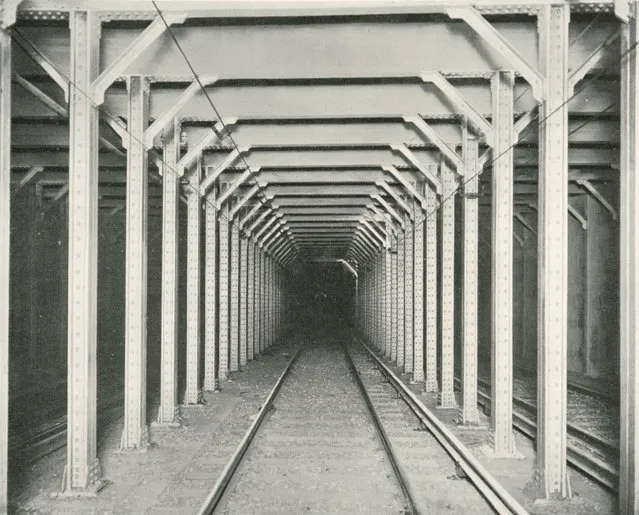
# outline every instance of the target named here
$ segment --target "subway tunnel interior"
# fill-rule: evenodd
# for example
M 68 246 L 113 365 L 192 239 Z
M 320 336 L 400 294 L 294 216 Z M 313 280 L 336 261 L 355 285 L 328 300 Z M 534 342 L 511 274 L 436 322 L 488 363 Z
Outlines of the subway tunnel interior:
M 105 413 L 143 412 L 144 425 L 178 423 L 179 406 L 195 406 L 275 345 L 295 339 L 306 342 L 339 335 L 368 343 L 443 407 L 459 409 L 461 418 L 475 416 L 477 398 L 466 412 L 460 396 L 480 385 L 502 400 L 485 409 L 496 428 L 504 421 L 512 433 L 511 409 L 501 408 L 524 390 L 542 406 L 558 405 L 559 423 L 539 413 L 537 441 L 551 446 L 557 426 L 580 420 L 579 408 L 570 408 L 570 391 L 589 391 L 609 407 L 605 437 L 614 450 L 612 480 L 622 502 L 632 502 L 627 479 L 636 466 L 623 435 L 634 434 L 634 419 L 623 417 L 637 382 L 628 366 L 636 338 L 627 327 L 635 278 L 628 270 L 635 236 L 627 223 L 634 198 L 627 128 L 630 122 L 626 61 L 620 56 L 628 22 L 620 21 L 611 2 L 556 3 L 565 24 L 544 29 L 545 8 L 480 6 L 454 15 L 431 7 L 345 6 L 249 9 L 246 14 L 197 6 L 185 13 L 163 4 L 177 21 L 165 24 L 149 6 L 105 14 L 93 1 L 88 2 L 100 14 L 98 38 L 89 38 L 90 53 L 73 37 L 88 23 L 81 11 L 43 10 L 40 2 L 24 2 L 13 25 L 2 30 L 2 48 L 11 65 L 2 75 L 10 97 L 0 123 L 10 127 L 3 166 L 7 212 L 7 321 L 1 320 L 7 353 L 9 493 L 17 496 L 38 457 L 30 442 L 63 423 L 80 404 L 91 407 L 78 418 L 100 439 Z M 568 51 L 560 56 L 545 50 L 540 33 Z M 565 434 L 549 454 L 565 462 Z M 564 476 L 545 492 L 566 493 Z M 546 69 L 563 70 L 561 89 Z M 432 51 L 445 38 L 451 55 Z M 129 446 L 136 447 L 148 437 L 142 429 Z M 90 78 L 78 61 L 94 69 Z

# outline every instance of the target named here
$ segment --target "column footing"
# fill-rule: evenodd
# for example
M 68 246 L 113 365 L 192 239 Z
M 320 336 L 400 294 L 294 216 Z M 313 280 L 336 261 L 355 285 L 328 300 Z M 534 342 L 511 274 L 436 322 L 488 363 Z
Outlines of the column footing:
M 496 451 L 491 445 L 485 444 L 480 447 L 480 451 L 486 456 L 492 459 L 513 459 L 522 460 L 526 457 L 520 452 L 515 449 L 509 452 L 507 451 Z

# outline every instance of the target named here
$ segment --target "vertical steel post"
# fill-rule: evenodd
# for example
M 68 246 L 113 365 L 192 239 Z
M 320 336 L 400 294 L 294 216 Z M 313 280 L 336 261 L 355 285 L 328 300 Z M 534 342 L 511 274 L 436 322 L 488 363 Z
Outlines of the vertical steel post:
M 205 208 L 205 279 L 204 283 L 205 293 L 205 338 L 204 361 L 204 390 L 209 391 L 214 391 L 218 389 L 217 376 L 217 303 L 218 299 L 217 282 L 217 213 L 215 205 L 216 201 L 216 185 L 213 185 L 206 195 Z
M 405 241 L 407 232 L 400 231 L 398 234 L 397 249 L 397 295 L 396 299 L 397 309 L 397 341 L 396 345 L 397 349 L 397 365 L 403 368 L 405 360 L 405 308 L 404 304 L 405 298 Z
M 72 11 L 69 15 L 71 34 L 71 74 L 69 98 L 70 124 L 69 183 L 69 252 L 68 275 L 68 328 L 67 459 L 63 484 L 65 490 L 91 490 L 101 482 L 101 470 L 97 455 L 97 317 L 98 201 L 98 112 L 87 94 L 99 70 L 100 23 L 96 15 L 90 12 Z
M 398 242 L 394 235 L 391 235 L 391 240 L 395 238 L 395 243 L 393 248 L 389 249 L 390 265 L 390 306 L 391 310 L 390 317 L 390 328 L 391 332 L 390 341 L 390 352 L 389 356 L 392 362 L 397 362 L 398 338 L 398 282 Z M 391 226 L 390 221 L 387 219 L 387 227 Z
M 390 359 L 391 355 L 392 335 L 392 284 L 393 280 L 392 273 L 392 259 L 390 249 L 390 243 L 391 235 L 387 234 L 386 239 L 387 247 L 383 249 L 384 271 L 384 304 L 385 312 L 383 325 L 385 334 L 384 341 L 384 356 Z
M 438 392 L 437 367 L 437 314 L 438 310 L 437 285 L 437 193 L 426 184 L 425 192 L 426 200 L 426 218 L 425 222 L 426 252 L 425 276 L 426 284 L 426 374 L 424 387 L 426 392 Z M 418 243 L 416 237 L 416 248 Z
M 441 266 L 441 375 L 440 408 L 451 408 L 456 406 L 454 392 L 454 307 L 455 293 L 454 266 L 455 260 L 455 208 L 456 190 L 455 173 L 442 158 L 440 169 L 442 188 L 441 225 L 441 249 L 442 255 Z
M 414 284 L 413 288 L 414 294 L 413 300 L 414 308 L 414 328 L 413 351 L 414 366 L 413 367 L 413 382 L 425 382 L 424 337 L 428 337 L 424 327 L 424 319 L 430 320 L 430 315 L 427 315 L 424 302 L 424 280 L 428 270 L 425 271 L 425 258 L 424 254 L 425 234 L 428 222 L 427 218 L 428 214 L 423 212 L 420 206 L 415 203 L 415 220 L 413 226 L 414 242 Z M 436 391 L 436 378 L 435 380 L 435 390 L 427 390 L 430 391 Z M 428 331 L 431 328 L 427 326 Z
M 179 139 L 180 129 L 179 124 L 175 119 L 170 127 L 164 132 L 164 152 L 162 228 L 162 254 L 161 317 L 161 400 L 158 415 L 158 424 L 178 425 L 179 415 L 177 401 L 177 356 L 178 324 L 177 320 L 178 308 L 178 283 L 179 205 L 178 201 L 179 191 L 179 179 L 175 172 L 179 155 Z
M 220 380 L 224 380 L 228 379 L 229 364 L 229 256 L 229 234 L 230 224 L 228 203 L 221 210 L 218 217 L 219 223 L 219 291 L 218 293 L 219 303 L 219 371 L 218 376 Z
M 186 321 L 187 325 L 186 332 L 186 384 L 184 400 L 184 405 L 201 403 L 199 386 L 200 366 L 201 312 L 201 222 L 202 205 L 199 188 L 202 177 L 202 162 L 200 156 L 189 176 L 189 186 L 187 190 L 187 271 L 186 283 L 187 295 L 186 303 L 187 314 Z
M 11 36 L 8 30 L 0 29 L 0 298 L 4 299 L 0 306 L 0 466 L 0 513 L 6 513 L 8 502 L 8 453 L 9 365 L 9 311 L 10 289 L 10 208 L 11 140 L 11 95 L 12 73 L 12 44 Z
M 405 339 L 404 348 L 405 353 L 404 368 L 404 372 L 410 374 L 414 374 L 414 339 L 415 335 L 414 331 L 415 323 L 414 300 L 415 271 L 414 264 L 414 228 L 409 216 L 405 216 L 405 223 L 406 227 L 405 236 L 405 280 L 404 290 L 405 294 L 405 330 L 404 335 Z M 420 323 L 420 328 L 422 332 L 422 354 L 421 359 L 423 365 L 423 319 Z M 423 273 L 420 269 L 422 280 L 422 297 L 423 295 Z M 422 263 L 423 265 L 423 246 L 422 248 Z
M 637 415 L 639 411 L 639 260 L 639 187 L 638 168 L 639 106 L 637 89 L 639 85 L 639 68 L 636 49 L 639 44 L 639 19 L 636 2 L 632 4 L 629 25 L 622 27 L 621 64 L 621 157 L 620 184 L 620 377 L 620 408 L 623 415 L 620 420 L 619 513 L 639 513 L 639 474 L 636 467 L 639 462 L 639 432 L 637 426 Z
M 514 77 L 513 72 L 495 72 L 491 85 L 493 110 L 493 123 L 495 134 L 495 147 L 493 151 L 497 157 L 493 162 L 492 187 L 492 320 L 491 324 L 492 332 L 491 342 L 492 376 L 491 412 L 494 452 L 501 456 L 510 456 L 514 451 L 514 440 L 512 426 L 512 352 L 513 336 L 512 332 L 513 314 L 512 290 L 513 286 L 513 150 L 514 140 L 513 117 L 513 97 Z
M 477 406 L 477 399 L 478 337 L 477 333 L 478 317 L 478 189 L 479 182 L 478 171 L 478 140 L 469 136 L 467 128 L 464 128 L 463 141 L 463 154 L 465 174 L 463 205 L 463 297 L 462 320 L 462 393 L 463 403 L 461 415 L 463 425 L 477 425 L 479 421 Z
M 264 320 L 262 311 L 263 307 L 265 290 L 264 285 L 264 256 L 256 243 L 255 245 L 255 249 L 257 261 L 256 268 L 257 281 L 256 294 L 256 302 L 255 309 L 257 340 L 256 344 L 260 354 L 264 351 L 265 347 L 264 342 L 265 338 L 264 333 Z
M 246 305 L 247 313 L 247 327 L 248 359 L 253 361 L 256 349 L 255 346 L 256 339 L 255 330 L 255 288 L 256 284 L 255 265 L 255 244 L 247 237 L 247 247 L 248 273 L 247 281 L 248 285 L 247 290 L 247 301 Z
M 148 122 L 149 85 L 145 78 L 138 76 L 132 76 L 127 79 L 128 93 L 128 142 L 126 188 L 126 212 L 125 323 L 125 393 L 124 426 L 121 442 L 121 449 L 140 449 L 148 446 L 149 440 L 146 411 L 147 329 L 147 289 L 148 193 L 148 166 L 147 151 L 142 143 Z
M 248 238 L 242 237 L 240 241 L 241 248 L 240 251 L 240 264 L 239 268 L 240 278 L 240 303 L 239 307 L 240 325 L 239 343 L 240 347 L 240 367 L 246 366 L 248 357 L 247 340 L 248 282 Z
M 538 388 L 537 477 L 548 496 L 568 497 L 570 490 L 566 463 L 567 376 L 567 276 L 568 176 L 568 109 L 566 103 L 568 96 L 568 42 L 570 9 L 568 5 L 543 6 L 540 12 L 540 44 L 541 70 L 545 77 L 545 101 L 540 108 L 540 135 L 539 211 L 538 324 Z
M 239 280 L 240 274 L 239 268 L 241 263 L 239 233 L 239 229 L 238 225 L 229 220 L 231 235 L 230 268 L 231 277 L 230 284 L 230 371 L 237 371 L 239 368 L 239 348 L 240 342 L 239 338 L 240 324 L 239 316 L 240 290 Z

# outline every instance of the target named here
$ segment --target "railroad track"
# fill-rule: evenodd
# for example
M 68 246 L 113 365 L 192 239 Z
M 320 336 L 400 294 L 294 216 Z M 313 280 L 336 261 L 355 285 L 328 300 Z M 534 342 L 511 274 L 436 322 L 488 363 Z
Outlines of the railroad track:
M 305 347 L 303 359 L 299 359 L 300 351 L 295 354 L 271 391 L 247 432 L 199 510 L 198 514 L 260 512 L 312 512 L 321 506 L 322 512 L 340 513 L 399 512 L 407 514 L 440 512 L 454 510 L 480 514 L 492 511 L 499 513 L 527 513 L 463 446 L 364 345 L 334 345 Z
M 569 421 L 567 425 L 567 460 L 571 465 L 607 488 L 616 492 L 618 488 L 618 464 L 619 448 L 616 444 L 585 428 Z M 513 395 L 513 426 L 524 435 L 535 440 L 537 435 L 537 426 L 536 422 L 537 412 L 536 404 L 529 398 Z M 490 392 L 490 382 L 480 378 L 478 382 L 478 404 L 486 414 L 490 414 L 491 405 Z M 461 390 L 461 382 L 459 378 L 455 378 L 456 387 Z
M 18 458 L 22 464 L 32 463 L 66 446 L 67 442 L 67 416 L 63 415 L 50 422 L 42 424 L 33 430 L 22 434 L 17 438 L 11 440 L 9 451 L 9 455 Z M 123 393 L 99 403 L 98 410 L 98 425 L 104 425 L 121 416 L 124 399 Z

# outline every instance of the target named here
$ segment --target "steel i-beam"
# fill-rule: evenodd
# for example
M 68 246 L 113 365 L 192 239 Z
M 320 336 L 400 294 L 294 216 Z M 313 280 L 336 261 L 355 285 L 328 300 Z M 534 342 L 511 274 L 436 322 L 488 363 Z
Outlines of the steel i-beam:
M 240 350 L 239 363 L 241 368 L 247 364 L 248 356 L 247 324 L 248 310 L 248 272 L 249 258 L 248 254 L 249 238 L 240 238 L 240 260 L 239 269 L 240 277 L 239 320 L 240 324 L 239 339 Z
M 414 286 L 415 282 L 414 269 L 414 227 L 411 221 L 412 211 L 409 216 L 408 213 L 405 218 L 406 230 L 404 236 L 404 254 L 405 258 L 404 267 L 404 291 L 405 295 L 404 304 L 405 323 L 404 330 L 404 372 L 410 375 L 414 373 L 414 304 Z M 423 293 L 423 281 L 422 283 L 422 295 Z M 423 331 L 423 321 L 421 325 Z M 423 265 L 423 262 L 419 264 Z
M 567 237 L 568 197 L 568 54 L 567 56 L 570 9 L 568 5 L 547 5 L 540 12 L 541 69 L 545 76 L 545 100 L 541 106 L 540 127 L 539 222 L 538 317 L 538 409 L 537 438 L 538 468 L 535 475 L 548 496 L 567 497 L 570 493 L 567 465 L 567 332 L 568 311 L 567 307 L 568 247 Z
M 439 408 L 452 408 L 456 406 L 454 391 L 454 299 L 455 294 L 454 290 L 455 236 L 455 212 L 456 190 L 455 173 L 442 158 L 440 172 L 442 184 L 443 200 L 441 206 L 441 250 L 442 254 L 441 265 L 441 385 Z
M 477 174 L 478 146 L 478 141 L 470 137 L 466 128 L 463 137 L 463 153 L 464 165 L 467 172 L 464 186 L 463 207 L 463 255 L 462 330 L 462 409 L 461 414 L 462 424 L 467 426 L 479 424 L 479 417 L 477 407 L 478 333 L 477 335 L 478 315 L 478 195 L 479 178 Z
M 407 232 L 400 232 L 397 242 L 397 274 L 396 279 L 397 283 L 396 300 L 397 308 L 396 312 L 397 325 L 396 344 L 397 350 L 396 361 L 398 366 L 403 367 L 405 360 L 405 307 L 404 303 L 405 299 L 405 236 Z
M 248 275 L 247 280 L 248 285 L 247 292 L 247 326 L 248 360 L 254 359 L 256 348 L 255 344 L 256 340 L 255 329 L 255 319 L 254 315 L 255 311 L 255 288 L 256 284 L 255 265 L 255 243 L 247 239 L 247 253 L 248 267 L 247 271 Z
M 10 186 L 11 164 L 11 86 L 12 64 L 12 46 L 11 35 L 8 30 L 0 30 L 0 297 L 5 299 L 0 305 L 0 465 L 0 512 L 5 513 L 8 505 L 8 441 L 9 375 L 9 303 L 5 300 L 10 298 L 10 203 L 11 193 Z
M 215 205 L 217 190 L 217 186 L 213 185 L 206 196 L 205 209 L 205 286 L 205 337 L 204 360 L 204 390 L 209 391 L 214 391 L 218 389 L 217 376 L 217 309 L 218 294 L 217 289 L 217 212 Z
M 125 395 L 124 426 L 121 443 L 121 449 L 141 449 L 148 446 L 149 440 L 146 411 L 147 390 L 146 386 L 147 368 L 147 279 L 148 203 L 148 165 L 147 152 L 142 142 L 145 128 L 148 122 L 149 86 L 147 80 L 139 76 L 132 76 L 127 79 L 128 95 L 128 127 L 129 135 L 127 159 L 126 194 L 126 205 L 125 330 Z
M 230 371 L 235 371 L 239 370 L 240 321 L 239 317 L 240 301 L 240 267 L 241 263 L 239 229 L 236 223 L 231 220 L 229 222 L 231 234 L 230 269 L 231 278 L 230 281 L 230 305 L 229 309 L 230 315 Z
M 512 427 L 512 381 L 513 309 L 512 298 L 513 276 L 513 186 L 514 182 L 513 157 L 514 132 L 513 125 L 513 101 L 514 73 L 501 71 L 495 73 L 491 84 L 495 138 L 494 155 L 498 156 L 493 162 L 492 187 L 492 293 L 492 317 L 491 356 L 492 372 L 491 419 L 493 431 L 493 445 L 496 456 L 513 456 L 515 443 Z
M 639 81 L 639 62 L 636 49 L 639 44 L 639 20 L 636 3 L 632 3 L 632 15 L 627 26 L 622 26 L 621 65 L 621 126 L 620 215 L 620 400 L 621 413 L 620 424 L 619 509 L 619 513 L 639 513 L 639 475 L 637 468 L 639 461 L 639 431 L 637 420 L 639 409 L 639 253 L 637 234 L 639 230 L 639 178 L 636 173 L 639 166 L 636 150 L 639 146 L 639 99 L 637 95 L 637 85 Z
M 178 309 L 178 263 L 179 225 L 179 179 L 173 170 L 176 165 L 179 154 L 179 139 L 180 127 L 175 119 L 164 134 L 164 152 L 162 228 L 162 269 L 161 302 L 161 395 L 160 408 L 158 412 L 158 423 L 168 425 L 178 425 L 179 415 L 177 403 L 177 355 L 178 323 L 177 319 Z
M 438 326 L 437 319 L 438 307 L 437 284 L 437 212 L 438 204 L 436 192 L 426 185 L 426 202 L 425 237 L 426 241 L 425 273 L 426 295 L 424 317 L 426 321 L 425 383 L 424 388 L 426 392 L 438 392 L 437 368 L 437 356 Z M 418 247 L 418 233 L 416 232 L 415 246 Z M 418 301 L 416 296 L 415 310 L 418 314 L 417 305 Z M 416 249 L 415 263 L 418 264 Z M 415 358 L 417 363 L 417 348 Z
M 98 216 L 98 140 L 99 122 L 97 109 L 86 94 L 97 76 L 99 67 L 100 23 L 98 15 L 92 12 L 74 11 L 69 13 L 71 34 L 71 77 L 70 102 L 69 204 L 68 315 L 68 365 L 67 460 L 64 475 L 63 488 L 68 491 L 85 491 L 97 488 L 101 481 L 101 470 L 97 455 L 97 326 Z
M 188 177 L 189 187 L 187 191 L 187 249 L 186 308 L 187 312 L 186 321 L 187 325 L 186 352 L 186 386 L 184 400 L 185 405 L 201 403 L 199 384 L 200 369 L 201 305 L 201 223 L 202 204 L 199 192 L 199 187 L 202 175 L 202 161 L 200 157 Z
M 218 378 L 225 381 L 228 377 L 229 361 L 229 264 L 229 232 L 231 222 L 229 220 L 229 208 L 227 204 L 220 213 L 219 220 L 219 290 L 218 294 L 219 302 L 219 369 Z

